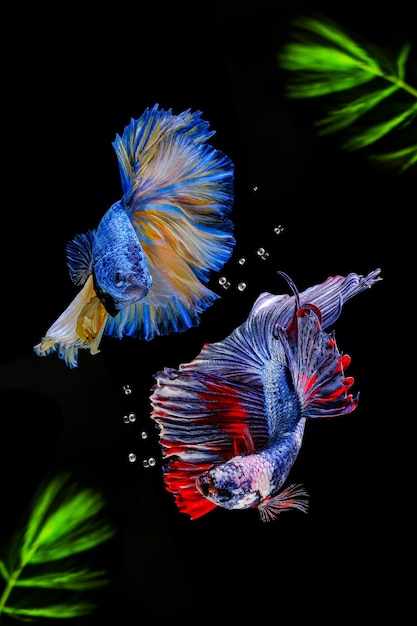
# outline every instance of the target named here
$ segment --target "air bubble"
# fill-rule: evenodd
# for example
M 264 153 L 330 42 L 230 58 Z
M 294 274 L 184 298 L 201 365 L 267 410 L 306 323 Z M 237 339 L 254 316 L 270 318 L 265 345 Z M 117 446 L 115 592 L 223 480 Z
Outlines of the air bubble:
M 270 257 L 269 252 L 266 251 L 265 248 L 261 247 L 257 249 L 257 254 L 261 259 L 262 260 L 266 260 Z
M 152 467 L 156 465 L 156 461 L 154 457 L 150 457 L 149 459 L 143 459 L 142 464 L 144 468 L 147 468 Z
M 126 414 L 123 416 L 123 420 L 126 424 L 135 422 L 136 420 L 136 415 L 133 413 L 129 413 L 131 414 Z
M 129 453 L 128 458 L 128 459 L 130 463 L 134 463 L 135 462 L 137 457 L 136 456 L 134 453 Z
M 124 385 L 123 388 L 122 388 L 125 395 L 131 395 L 132 391 L 132 390 L 129 385 Z
M 223 276 L 219 278 L 219 284 L 225 289 L 229 289 L 231 285 L 231 284 L 226 277 Z

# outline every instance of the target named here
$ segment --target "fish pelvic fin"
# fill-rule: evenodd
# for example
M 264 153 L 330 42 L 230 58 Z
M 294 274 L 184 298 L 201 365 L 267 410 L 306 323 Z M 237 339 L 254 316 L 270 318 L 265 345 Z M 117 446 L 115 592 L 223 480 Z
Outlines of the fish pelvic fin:
M 175 370 L 170 367 L 155 374 L 156 381 L 150 398 L 152 407 L 151 417 L 157 425 L 164 463 L 164 479 L 167 490 L 173 494 L 178 508 L 193 519 L 204 514 L 213 508 L 196 488 L 196 478 L 215 465 L 225 462 L 240 452 L 247 454 L 266 443 L 268 435 L 264 414 L 262 393 L 249 386 L 231 383 L 213 374 Z
M 257 506 L 261 520 L 264 522 L 272 521 L 276 519 L 279 514 L 284 511 L 288 511 L 292 509 L 297 509 L 304 513 L 308 513 L 308 494 L 302 486 L 297 484 L 292 484 L 278 494 L 264 500 Z
M 340 416 L 352 412 L 358 404 L 359 393 L 355 397 L 349 392 L 354 382 L 354 378 L 345 376 L 345 371 L 351 361 L 350 356 L 341 354 L 336 343 L 334 333 L 328 334 L 322 328 L 322 316 L 320 308 L 316 304 L 310 303 L 300 304 L 299 294 L 295 290 L 296 302 L 295 311 L 291 321 L 285 329 L 281 327 L 277 327 L 277 337 L 282 343 L 284 349 L 296 392 L 299 398 L 303 415 L 311 418 Z
M 45 356 L 57 351 L 59 358 L 63 359 L 70 368 L 78 367 L 78 349 L 88 349 L 93 355 L 99 353 L 99 346 L 105 327 L 108 315 L 104 307 L 95 294 L 92 276 L 89 276 L 83 287 L 67 308 L 58 318 L 47 331 L 41 342 L 34 347 L 35 353 L 39 356 Z

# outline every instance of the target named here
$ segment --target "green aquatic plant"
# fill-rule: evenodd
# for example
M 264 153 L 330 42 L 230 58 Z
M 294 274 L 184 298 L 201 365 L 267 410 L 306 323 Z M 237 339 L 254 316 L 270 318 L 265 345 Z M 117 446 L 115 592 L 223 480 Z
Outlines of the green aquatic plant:
M 24 527 L 16 532 L 9 545 L 4 560 L 0 560 L 0 573 L 6 584 L 0 599 L 0 615 L 5 614 L 24 621 L 32 621 L 44 618 L 72 618 L 90 613 L 97 605 L 84 597 L 86 591 L 101 587 L 109 582 L 106 570 L 91 570 L 78 556 L 96 547 L 111 538 L 115 532 L 113 526 L 100 515 L 105 505 L 102 495 L 91 488 L 80 488 L 70 480 L 70 473 L 60 473 L 38 491 L 35 497 Z M 47 603 L 43 596 L 47 589 Z
M 388 144 L 368 157 L 403 172 L 417 165 L 417 128 L 410 126 L 417 114 L 417 87 L 411 85 L 406 76 L 411 46 L 409 42 L 404 43 L 401 49 L 392 59 L 383 51 L 372 45 L 356 41 L 338 25 L 329 21 L 303 16 L 294 20 L 293 40 L 285 44 L 278 54 L 278 65 L 289 72 L 284 94 L 289 98 L 300 99 L 324 97 L 327 105 L 326 115 L 315 123 L 319 135 L 325 135 L 350 130 L 342 144 L 343 149 L 352 151 L 362 149 L 384 140 Z

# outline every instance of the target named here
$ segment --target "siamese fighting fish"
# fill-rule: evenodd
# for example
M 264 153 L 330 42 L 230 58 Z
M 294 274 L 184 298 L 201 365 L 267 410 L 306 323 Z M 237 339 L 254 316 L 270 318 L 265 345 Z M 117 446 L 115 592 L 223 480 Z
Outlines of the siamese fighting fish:
M 359 394 L 350 392 L 355 379 L 345 374 L 352 359 L 338 350 L 334 332 L 327 333 L 324 329 L 332 325 L 339 316 L 346 301 L 374 285 L 380 279 L 378 268 L 365 276 L 352 273 L 344 277 L 336 275 L 300 293 L 289 276 L 282 272 L 292 294 L 274 295 L 265 291 L 258 296 L 245 322 L 222 341 L 204 345 L 195 359 L 174 369 L 166 367 L 154 375 L 156 382 L 150 391 L 151 415 L 156 425 L 162 452 L 162 468 L 166 490 L 172 494 L 179 510 L 195 520 L 218 506 L 230 510 L 257 508 L 262 521 L 274 520 L 280 512 L 295 509 L 307 513 L 309 496 L 301 484 L 285 484 L 302 445 L 306 420 L 348 415 L 358 406 Z
M 156 104 L 137 119 L 132 119 L 121 136 L 117 135 L 112 145 L 116 153 L 123 196 L 106 211 L 96 229 L 77 235 L 66 245 L 67 263 L 72 282 L 81 288 L 72 302 L 51 326 L 34 350 L 40 357 L 55 352 L 70 367 L 78 367 L 78 350 L 85 349 L 97 354 L 103 334 L 121 339 L 124 335 L 147 340 L 174 332 L 182 332 L 200 323 L 200 314 L 220 297 L 207 286 L 212 272 L 219 271 L 230 258 L 235 244 L 234 225 L 230 218 L 234 200 L 234 164 L 228 156 L 208 143 L 209 138 L 215 133 L 201 117 L 202 113 L 188 110 L 176 115 Z

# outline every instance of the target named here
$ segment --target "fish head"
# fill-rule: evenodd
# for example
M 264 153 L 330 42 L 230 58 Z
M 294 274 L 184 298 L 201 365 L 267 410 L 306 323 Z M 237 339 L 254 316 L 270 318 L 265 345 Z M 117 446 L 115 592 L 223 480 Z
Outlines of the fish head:
M 250 466 L 244 462 L 240 462 L 246 458 L 240 455 L 226 463 L 210 469 L 196 477 L 196 489 L 207 499 L 218 506 L 228 509 L 245 509 L 257 506 L 261 500 L 261 496 L 258 489 L 253 489 L 253 478 Z
M 95 263 L 92 271 L 95 291 L 97 295 L 110 315 L 115 316 L 124 308 L 141 300 L 148 294 L 152 283 L 152 279 L 150 273 L 142 271 L 142 266 L 141 259 L 137 260 L 134 255 L 119 257 L 107 255 L 101 258 L 99 262 Z
M 121 203 L 116 203 L 104 215 L 95 233 L 92 249 L 92 261 L 91 266 L 96 294 L 110 315 L 115 316 L 121 310 L 143 299 L 148 293 L 152 284 L 152 279 L 149 269 L 147 258 L 135 230 L 125 209 Z

